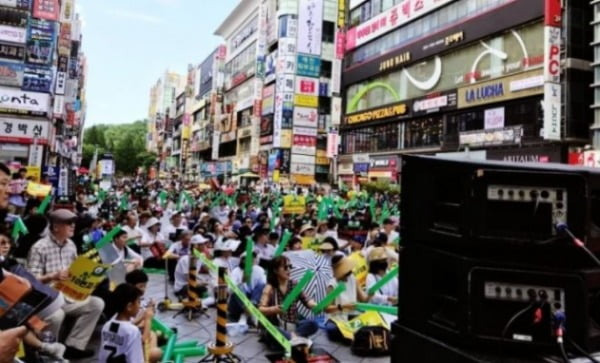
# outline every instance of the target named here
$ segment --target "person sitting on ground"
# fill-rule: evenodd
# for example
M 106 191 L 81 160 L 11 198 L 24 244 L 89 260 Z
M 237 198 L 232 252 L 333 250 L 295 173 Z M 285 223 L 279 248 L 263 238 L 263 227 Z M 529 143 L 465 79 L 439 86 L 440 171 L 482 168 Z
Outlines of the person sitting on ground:
M 290 251 L 300 251 L 303 249 L 302 244 L 302 240 L 298 237 L 292 237 L 292 238 L 287 247 L 287 250 Z
M 121 230 L 115 234 L 112 245 L 120 257 L 113 263 L 117 263 L 123 261 L 125 265 L 128 272 L 143 267 L 143 260 L 141 256 L 130 248 L 127 244 L 129 240 L 129 234 L 125 231 Z
M 132 319 L 138 315 L 140 308 L 142 292 L 132 285 L 125 283 L 118 286 L 112 294 L 111 301 L 116 311 L 116 315 L 104 324 L 101 335 L 101 348 L 99 352 L 98 359 L 99 363 L 110 363 L 125 362 L 129 363 L 140 362 L 145 362 L 144 345 L 142 333 L 138 327 L 132 323 Z M 156 347 L 156 335 L 150 335 L 150 341 L 145 344 L 150 344 L 149 361 L 152 362 L 159 362 L 162 356 L 162 351 Z M 146 328 L 149 328 L 150 321 L 154 314 L 153 307 L 150 307 L 145 310 L 144 317 Z
M 265 271 L 262 267 L 256 264 L 257 256 L 256 252 L 253 251 L 253 263 L 250 282 L 248 282 L 245 271 L 245 263 L 246 251 L 240 257 L 240 265 L 234 269 L 231 274 L 231 278 L 236 285 L 240 287 L 240 288 L 254 305 L 258 307 L 262 293 L 267 281 Z M 230 297 L 228 305 L 228 317 L 230 321 L 238 321 L 245 324 L 247 321 L 247 317 L 251 315 L 245 311 L 244 306 L 241 301 L 236 295 L 232 294 Z
M 377 232 L 374 237 L 371 244 L 363 251 L 364 258 L 368 258 L 371 252 L 375 248 L 382 247 L 386 253 L 388 257 L 388 261 L 390 264 L 399 262 L 399 253 L 394 250 L 393 246 L 389 245 L 389 238 L 387 234 L 383 232 Z
M 146 223 L 143 228 L 144 234 L 140 243 L 141 253 L 144 260 L 144 267 L 149 268 L 164 268 L 164 262 L 162 258 L 166 250 L 165 237 L 160 233 L 161 223 L 156 217 L 151 217 Z
M 194 235 L 191 239 L 190 244 L 191 242 L 192 251 L 187 255 L 180 257 L 175 270 L 175 278 L 174 287 L 175 295 L 181 299 L 187 298 L 189 285 L 188 284 L 189 279 L 190 257 L 194 250 L 201 252 L 203 245 L 209 240 L 200 235 Z M 194 291 L 201 298 L 207 291 L 208 287 L 205 281 L 199 281 L 198 276 L 197 277 L 197 281 L 198 285 Z M 196 272 L 199 273 L 202 265 L 201 261 L 197 258 L 196 263 Z
M 368 257 L 369 269 L 369 274 L 367 275 L 366 284 L 367 291 L 381 279 L 388 271 L 388 255 L 386 252 L 384 247 L 377 247 L 372 249 Z M 372 295 L 369 296 L 371 302 L 375 304 L 386 305 L 394 305 L 397 303 L 398 291 L 398 278 L 395 277 Z
M 268 236 L 268 230 L 262 229 L 257 229 L 254 234 L 254 250 L 255 250 L 259 260 L 259 265 L 264 268 L 267 268 L 269 264 L 273 257 L 275 251 L 275 247 L 269 243 Z
M 169 282 L 174 283 L 175 279 L 174 275 L 178 259 L 189 254 L 190 252 L 190 245 L 192 234 L 192 232 L 188 230 L 183 230 L 178 237 L 179 241 L 172 244 L 167 251 L 165 255 L 168 262 L 168 270 Z
M 28 258 L 28 270 L 43 283 L 51 283 L 68 279 L 69 275 L 68 268 L 77 257 L 77 250 L 75 244 L 69 239 L 73 237 L 76 215 L 67 209 L 57 209 L 50 214 L 51 226 L 49 236 L 41 239 L 32 246 Z M 104 302 L 99 297 L 91 296 L 85 300 L 79 302 L 69 301 L 59 310 L 45 320 L 50 326 L 55 336 L 59 337 L 59 331 L 65 317 L 72 317 L 76 320 L 64 343 L 67 347 L 64 357 L 68 359 L 83 359 L 92 357 L 95 352 L 85 349 L 104 307 Z
M 267 279 L 267 284 L 264 289 L 260 300 L 259 309 L 278 329 L 288 340 L 296 335 L 304 337 L 308 337 L 314 334 L 318 331 L 318 326 L 317 322 L 311 319 L 300 320 L 295 303 L 285 312 L 280 308 L 287 295 L 293 290 L 297 283 L 291 280 L 290 273 L 292 266 L 289 259 L 283 255 L 272 259 Z M 308 297 L 302 292 L 297 299 L 309 310 L 316 306 L 316 302 Z M 274 338 L 269 335 L 264 335 L 263 340 L 270 348 L 279 349 L 279 345 Z M 291 332 L 287 330 L 287 325 L 295 325 L 295 331 Z
M 125 222 L 121 230 L 127 232 L 127 239 L 133 242 L 131 249 L 138 253 L 141 253 L 140 245 L 144 234 L 143 230 L 138 226 L 138 218 L 135 213 L 130 211 L 127 214 L 124 221 Z
M 361 302 L 367 302 L 369 298 L 364 292 L 358 283 L 353 273 L 355 265 L 352 260 L 344 256 L 337 255 L 332 257 L 332 266 L 334 273 L 334 278 L 328 283 L 328 293 L 332 292 L 338 284 L 342 282 L 346 284 L 346 289 L 334 300 L 333 304 L 329 306 L 326 312 L 330 314 L 330 318 L 341 320 L 345 322 L 351 320 L 354 316 L 349 313 L 355 310 L 356 303 Z M 328 320 L 326 324 L 326 330 L 328 337 L 331 341 L 336 341 L 348 343 L 337 326 L 332 320 Z

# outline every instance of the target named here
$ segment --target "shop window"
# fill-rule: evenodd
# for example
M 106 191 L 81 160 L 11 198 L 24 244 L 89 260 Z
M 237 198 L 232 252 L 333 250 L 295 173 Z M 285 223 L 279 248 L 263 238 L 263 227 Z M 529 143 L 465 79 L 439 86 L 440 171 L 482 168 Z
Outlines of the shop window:
M 327 21 L 324 21 L 322 27 L 323 25 L 322 36 L 322 41 L 328 43 L 334 43 L 335 39 L 335 23 Z
M 373 17 L 381 13 L 381 0 L 371 0 L 371 17 Z
M 321 60 L 321 65 L 320 76 L 326 78 L 331 78 L 332 72 L 332 62 L 330 61 L 325 60 Z
M 361 8 L 359 7 L 351 11 L 350 16 L 350 27 L 353 27 L 359 25 L 361 22 Z
M 430 118 L 422 119 L 408 122 L 405 126 L 404 145 L 405 148 L 434 147 L 441 145 L 442 134 L 443 130 L 443 122 L 441 117 L 434 117 Z

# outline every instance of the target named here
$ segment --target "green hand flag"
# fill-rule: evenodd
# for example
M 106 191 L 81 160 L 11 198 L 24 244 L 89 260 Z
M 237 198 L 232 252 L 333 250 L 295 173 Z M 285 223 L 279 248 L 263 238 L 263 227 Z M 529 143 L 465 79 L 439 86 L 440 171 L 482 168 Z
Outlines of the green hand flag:
M 28 234 L 29 232 L 23 221 L 19 216 L 15 221 L 13 227 L 11 235 L 11 236 L 14 242 L 15 241 L 19 238 L 19 236 Z
M 43 200 L 39 207 L 37 208 L 36 212 L 39 214 L 45 214 L 46 211 L 52 200 L 52 190 Z

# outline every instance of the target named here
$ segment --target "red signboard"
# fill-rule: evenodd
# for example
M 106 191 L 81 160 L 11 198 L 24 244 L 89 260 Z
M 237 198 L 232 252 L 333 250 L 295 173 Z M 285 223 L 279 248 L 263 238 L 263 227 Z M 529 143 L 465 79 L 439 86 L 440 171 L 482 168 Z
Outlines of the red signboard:
M 545 26 L 560 27 L 562 20 L 562 15 L 561 0 L 545 0 Z
M 33 5 L 33 17 L 40 19 L 52 21 L 57 21 L 59 17 L 60 11 L 60 6 L 58 0 L 34 0 Z

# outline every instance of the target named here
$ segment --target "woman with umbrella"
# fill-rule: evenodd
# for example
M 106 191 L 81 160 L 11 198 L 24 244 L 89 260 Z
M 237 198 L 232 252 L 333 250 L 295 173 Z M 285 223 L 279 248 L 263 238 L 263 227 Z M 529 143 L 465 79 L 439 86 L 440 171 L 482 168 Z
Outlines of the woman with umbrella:
M 367 302 L 370 298 L 362 289 L 358 283 L 353 273 L 355 263 L 347 257 L 340 255 L 336 255 L 331 259 L 334 277 L 330 283 L 328 288 L 330 293 L 339 283 L 344 282 L 347 288 L 336 298 L 334 302 L 326 311 L 330 313 L 330 318 L 335 318 L 339 320 L 347 321 L 351 320 L 354 316 L 350 316 L 350 312 L 355 310 L 356 303 L 361 302 Z M 330 319 L 326 324 L 326 329 L 329 340 L 345 342 L 346 340 L 336 324 Z
M 314 334 L 318 331 L 318 323 L 311 319 L 300 320 L 296 305 L 295 303 L 286 311 L 282 311 L 281 304 L 289 293 L 293 290 L 296 285 L 296 281 L 292 281 L 290 274 L 292 266 L 289 259 L 284 256 L 280 256 L 273 259 L 270 266 L 266 285 L 260 300 L 259 309 L 280 331 L 288 340 L 295 336 L 308 337 Z M 311 309 L 316 306 L 316 302 L 308 297 L 302 292 L 298 298 L 303 305 L 309 309 Z M 265 335 L 263 341 L 271 348 L 278 349 L 278 343 L 269 335 Z M 293 332 L 291 328 L 295 328 Z

